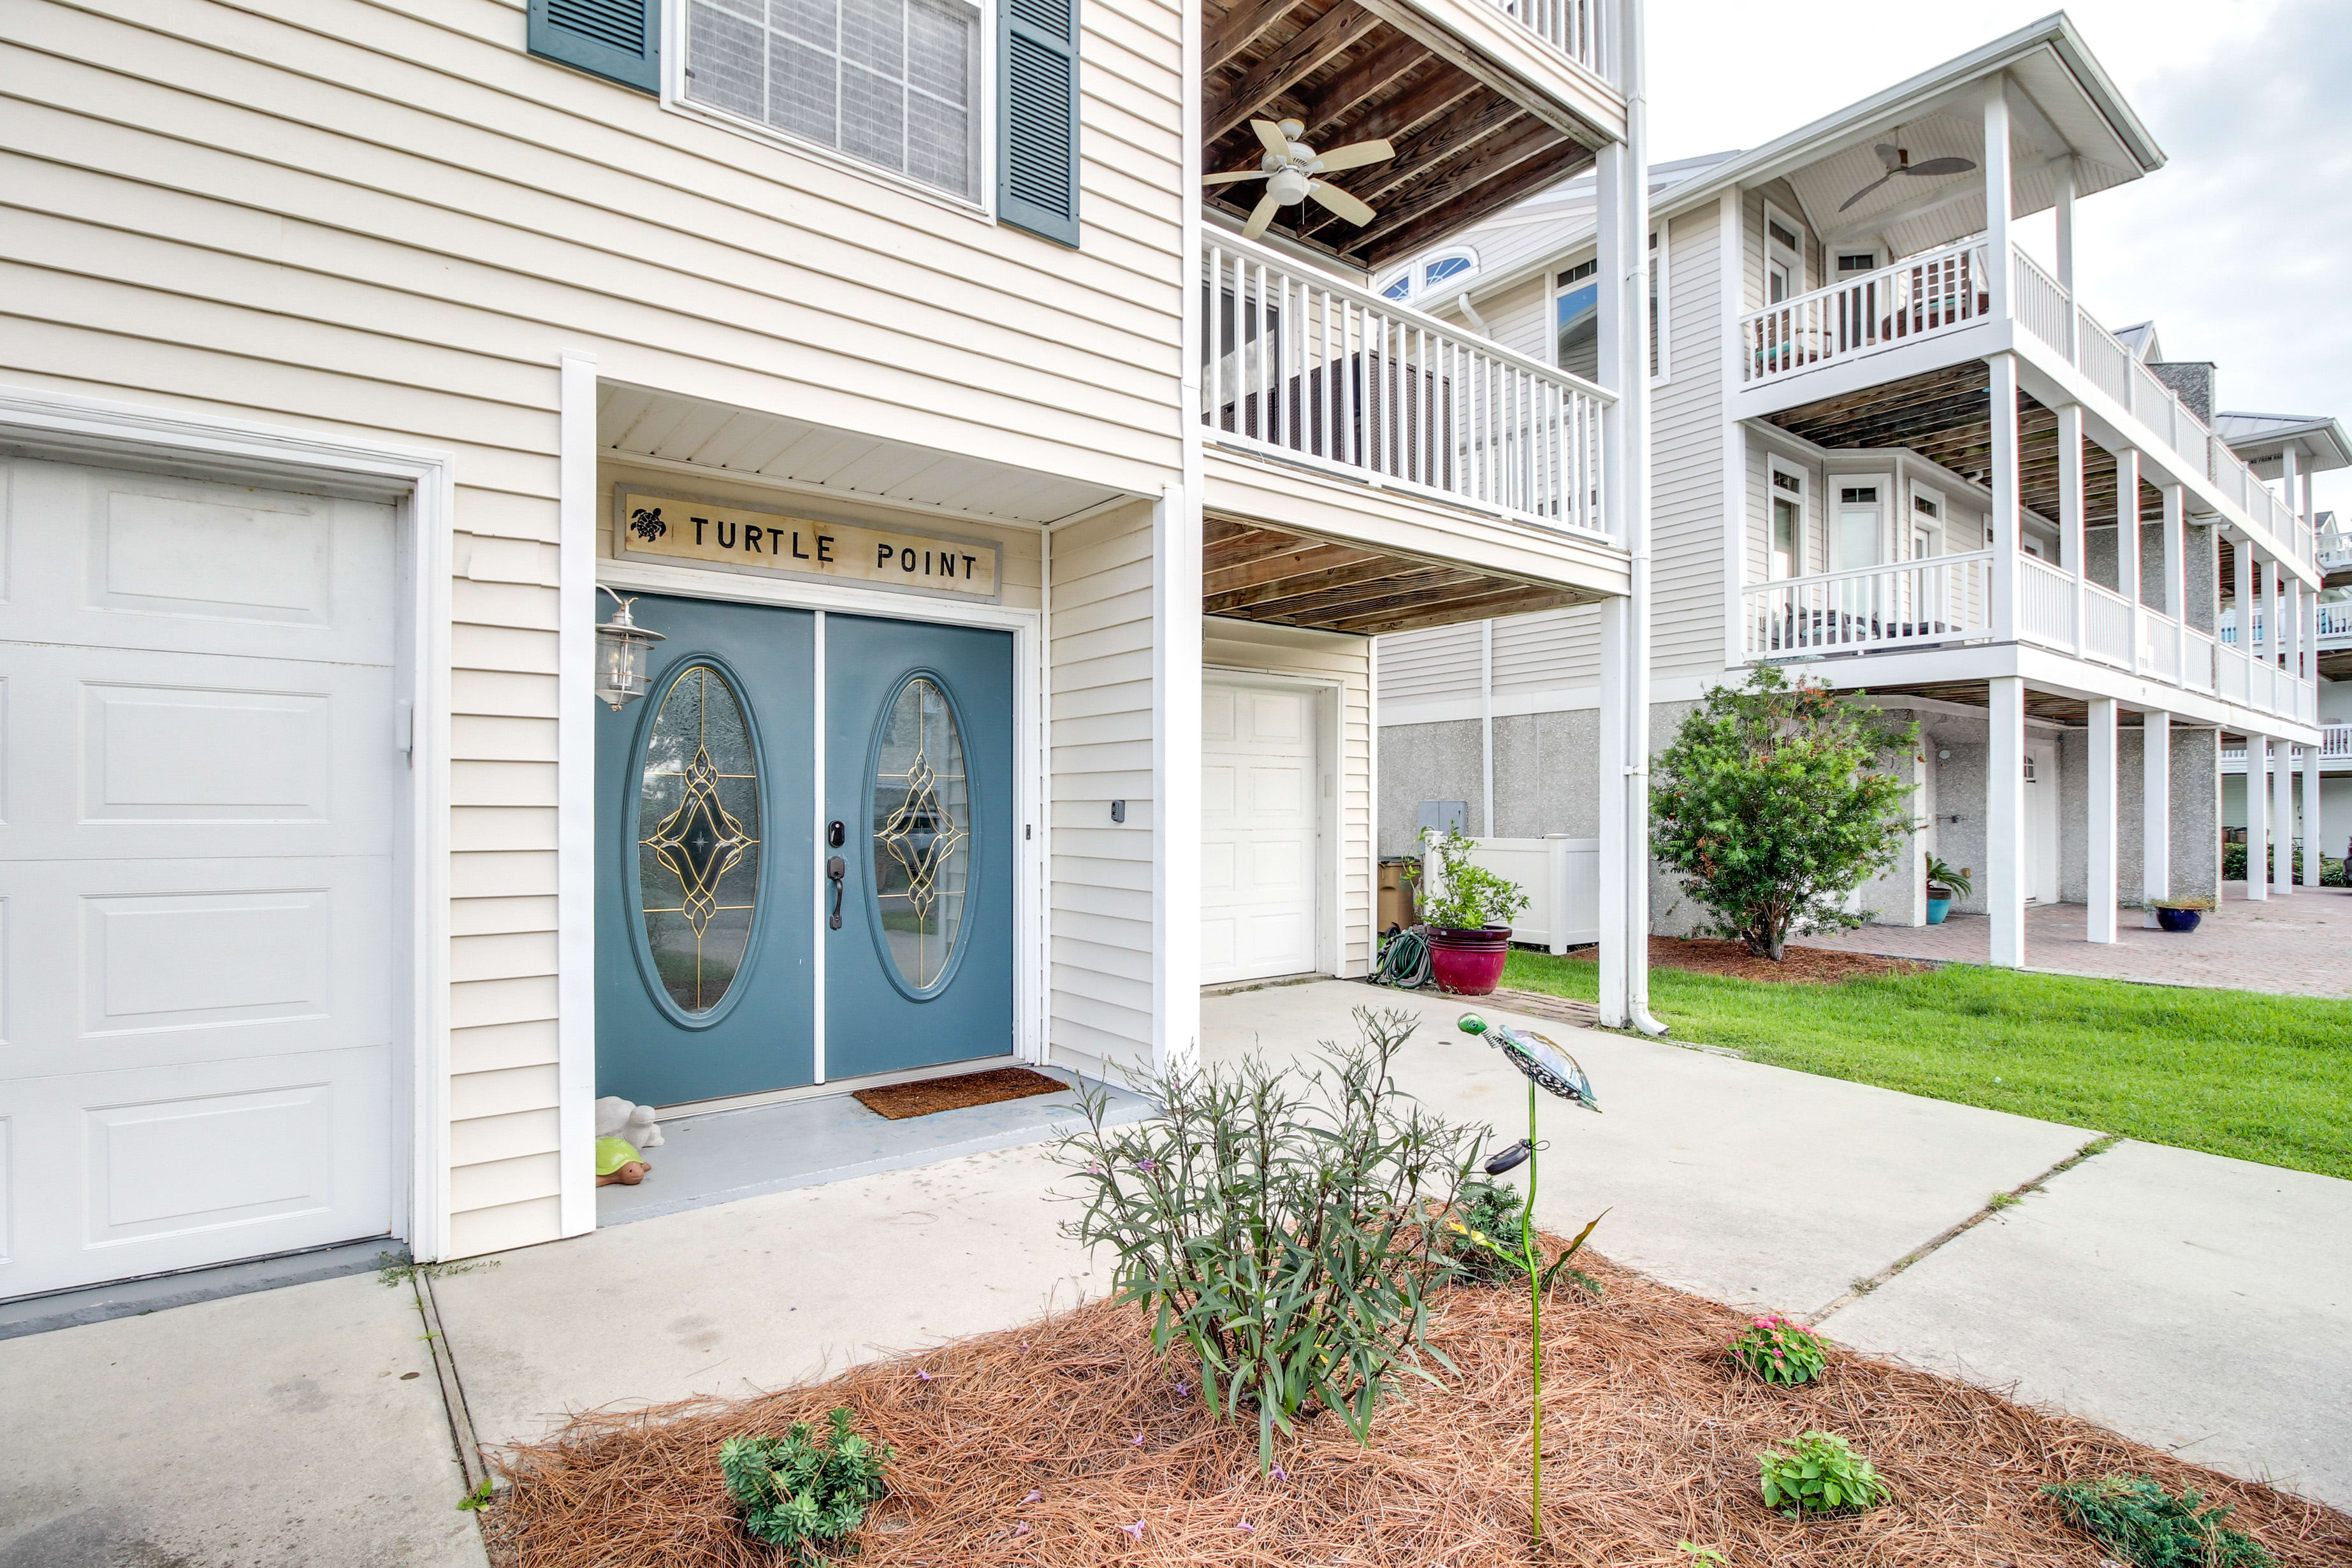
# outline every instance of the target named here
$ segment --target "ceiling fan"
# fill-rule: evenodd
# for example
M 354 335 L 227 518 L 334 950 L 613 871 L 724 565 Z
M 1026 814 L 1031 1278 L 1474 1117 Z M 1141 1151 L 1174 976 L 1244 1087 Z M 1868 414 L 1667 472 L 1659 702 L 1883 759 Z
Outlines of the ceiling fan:
M 1279 209 L 1310 198 L 1349 223 L 1360 226 L 1373 220 L 1376 210 L 1348 193 L 1316 177 L 1393 158 L 1393 145 L 1385 138 L 1358 142 L 1318 154 L 1297 138 L 1304 134 L 1305 123 L 1293 118 L 1277 122 L 1254 119 L 1250 123 L 1265 150 L 1260 168 L 1206 176 L 1203 184 L 1217 185 L 1263 178 L 1268 181 L 1266 192 L 1254 210 L 1243 232 L 1250 239 L 1262 237 Z
M 1931 159 L 1916 164 L 1911 163 L 1909 151 L 1888 143 L 1879 143 L 1874 150 L 1886 171 L 1879 179 L 1857 191 L 1839 206 L 1840 213 L 1849 209 L 1869 194 L 1898 176 L 1931 177 L 1966 173 L 1978 167 L 1974 160 L 1954 156 Z

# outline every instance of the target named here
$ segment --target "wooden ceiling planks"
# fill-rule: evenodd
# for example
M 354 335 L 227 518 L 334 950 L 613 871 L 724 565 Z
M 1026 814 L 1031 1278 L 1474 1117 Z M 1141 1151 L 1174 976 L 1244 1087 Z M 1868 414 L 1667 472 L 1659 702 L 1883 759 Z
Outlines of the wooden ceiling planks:
M 1533 584 L 1488 574 L 1459 563 L 1384 552 L 1360 544 L 1339 543 L 1220 518 L 1204 520 L 1203 614 L 1273 624 L 1371 635 L 1586 602 L 1592 596 L 1567 586 Z
M 1468 226 L 1535 189 L 1580 172 L 1594 161 L 1591 148 L 1351 0 L 1235 0 L 1219 12 L 1213 0 L 1204 27 L 1204 172 L 1253 170 L 1263 154 L 1249 121 L 1297 119 L 1308 127 L 1304 140 L 1319 150 L 1383 137 L 1397 143 L 1398 157 L 1331 182 L 1377 206 L 1375 222 L 1359 228 L 1311 202 L 1280 210 L 1272 231 L 1372 271 Z M 1239 218 L 1246 217 L 1263 195 L 1255 181 L 1206 189 L 1205 202 Z

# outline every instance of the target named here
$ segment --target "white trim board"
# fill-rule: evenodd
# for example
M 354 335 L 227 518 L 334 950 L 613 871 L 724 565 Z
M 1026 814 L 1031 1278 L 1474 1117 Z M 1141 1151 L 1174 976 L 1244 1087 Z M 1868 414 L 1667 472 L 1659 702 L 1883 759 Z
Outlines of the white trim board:
M 395 1172 L 395 1226 L 418 1261 L 437 1261 L 446 1251 L 449 1216 L 449 1047 L 448 1025 L 451 539 L 455 520 L 455 458 L 451 453 L 317 434 L 300 429 L 17 387 L 0 386 L 0 447 L 74 461 L 153 467 L 256 483 L 289 483 L 395 502 L 405 598 L 401 632 L 403 687 L 412 709 L 409 789 L 397 858 L 407 915 L 394 961 L 396 1028 L 392 1146 L 407 1169 Z

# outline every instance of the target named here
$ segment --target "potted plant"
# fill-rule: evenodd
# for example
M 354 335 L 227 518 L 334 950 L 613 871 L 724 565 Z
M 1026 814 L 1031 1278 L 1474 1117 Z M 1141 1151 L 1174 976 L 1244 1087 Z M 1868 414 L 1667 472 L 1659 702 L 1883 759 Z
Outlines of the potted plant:
M 2169 898 L 2153 902 L 2159 927 L 2168 931 L 2184 932 L 2196 931 L 2200 923 L 2201 913 L 2215 907 L 2211 896 L 2197 895 Z
M 1931 925 L 1944 922 L 1954 899 L 1968 897 L 1972 891 L 1969 868 L 1964 868 L 1957 871 L 1931 853 L 1927 858 L 1925 873 L 1927 880 L 1927 921 Z
M 1518 885 L 1476 864 L 1471 858 L 1475 842 L 1452 826 L 1441 836 L 1433 829 L 1423 830 L 1422 843 L 1437 862 L 1436 888 L 1423 887 L 1423 868 L 1409 868 L 1408 879 L 1415 884 L 1416 907 L 1428 931 L 1432 977 L 1443 990 L 1482 996 L 1496 989 L 1507 954 L 1511 921 L 1530 901 Z

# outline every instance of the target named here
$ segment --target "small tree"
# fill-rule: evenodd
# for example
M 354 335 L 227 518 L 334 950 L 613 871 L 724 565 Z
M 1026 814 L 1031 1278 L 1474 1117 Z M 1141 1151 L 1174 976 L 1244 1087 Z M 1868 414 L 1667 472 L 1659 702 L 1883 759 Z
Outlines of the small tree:
M 1680 875 L 1685 889 L 1719 917 L 1709 930 L 1778 963 L 1791 929 L 1849 930 L 1866 919 L 1843 910 L 1846 895 L 1896 861 L 1911 823 L 1906 783 L 1883 768 L 1883 758 L 1916 749 L 1917 727 L 1840 699 L 1819 682 L 1787 683 L 1777 667 L 1756 668 L 1745 688 L 1714 687 L 1657 760 L 1653 795 L 1653 853 Z

